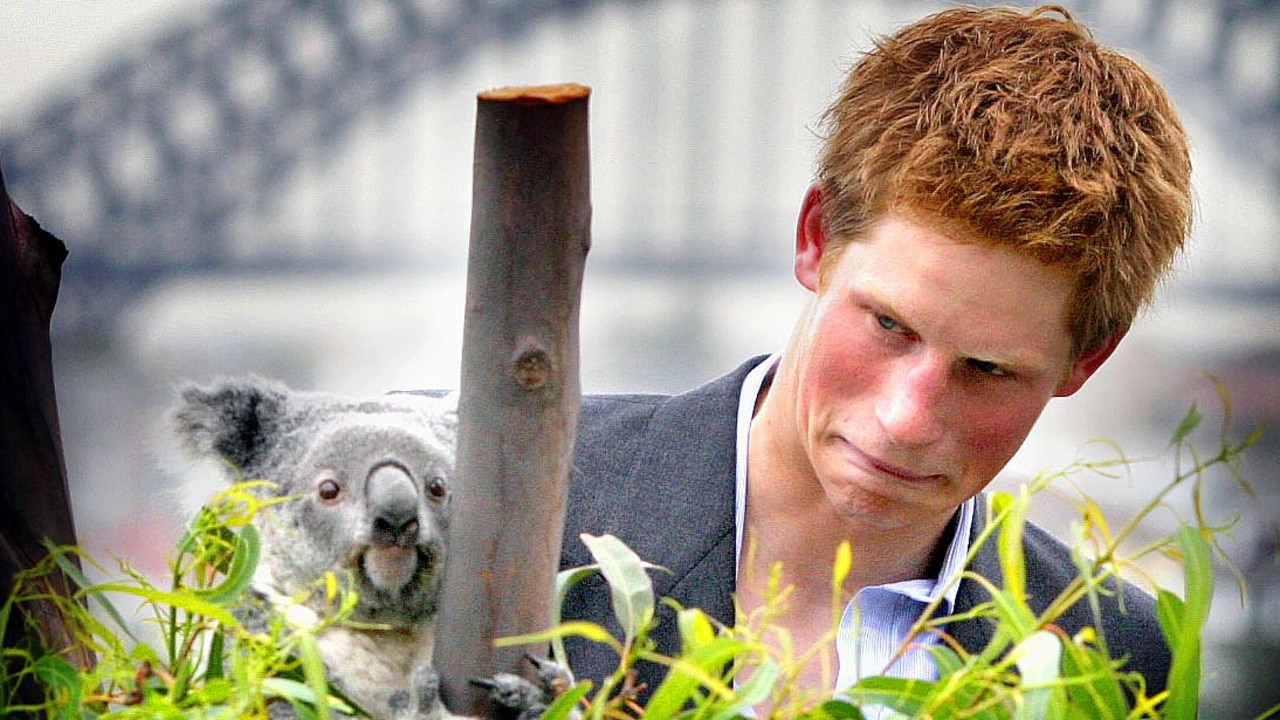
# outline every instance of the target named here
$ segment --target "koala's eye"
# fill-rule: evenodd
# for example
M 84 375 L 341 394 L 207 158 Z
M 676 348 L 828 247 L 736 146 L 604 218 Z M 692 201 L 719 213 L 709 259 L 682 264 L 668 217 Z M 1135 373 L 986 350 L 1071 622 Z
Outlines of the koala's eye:
M 430 479 L 427 485 L 427 491 L 433 499 L 442 499 L 448 494 L 448 488 L 447 484 L 443 478 L 437 476 Z
M 317 485 L 317 493 L 320 499 L 324 501 L 332 501 L 337 499 L 341 493 L 341 487 L 335 480 L 329 479 L 325 479 Z

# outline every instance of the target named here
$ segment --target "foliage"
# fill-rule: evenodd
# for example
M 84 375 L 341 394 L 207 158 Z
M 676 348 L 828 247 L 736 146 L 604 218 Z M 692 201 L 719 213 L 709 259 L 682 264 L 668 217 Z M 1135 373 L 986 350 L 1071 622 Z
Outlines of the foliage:
M 964 576 L 983 585 L 993 600 L 973 612 L 994 619 L 998 627 L 989 646 L 974 655 L 948 639 L 929 645 L 940 675 L 933 682 L 881 676 L 865 677 L 843 693 L 816 693 L 796 687 L 798 670 L 835 637 L 838 612 L 829 635 L 812 648 L 798 652 L 775 622 L 786 604 L 788 589 L 781 586 L 779 568 L 772 568 L 772 589 L 763 608 L 727 628 L 697 609 L 674 607 L 682 645 L 676 658 L 661 655 L 647 638 L 653 624 L 655 600 L 645 563 L 614 537 L 583 536 L 597 563 L 560 574 L 559 593 L 596 571 L 610 584 L 614 611 L 625 633 L 620 642 L 598 625 L 579 621 L 563 622 L 544 633 L 502 640 L 514 644 L 551 641 L 559 654 L 563 637 L 578 636 L 610 645 L 619 657 L 618 668 L 595 689 L 582 682 L 550 708 L 544 718 L 561 720 L 579 713 L 590 720 L 614 718 L 729 720 L 766 708 L 767 717 L 818 720 L 860 720 L 865 717 L 1069 720 L 1088 718 L 1190 720 L 1197 716 L 1201 670 L 1201 637 L 1213 593 L 1214 558 L 1233 568 L 1218 542 L 1231 525 L 1213 526 L 1205 516 L 1202 496 L 1210 475 L 1221 471 L 1249 490 L 1240 473 L 1241 454 L 1259 438 L 1260 430 L 1239 441 L 1230 439 L 1230 399 L 1219 389 L 1226 409 L 1220 445 L 1205 457 L 1188 440 L 1204 418 L 1194 405 L 1172 433 L 1165 458 L 1173 458 L 1173 478 L 1123 526 L 1113 527 L 1075 480 L 1082 475 L 1116 476 L 1138 463 L 1113 446 L 1117 456 L 1103 461 L 1078 461 L 1060 472 L 1039 475 L 1016 494 L 993 492 L 984 533 L 972 544 L 969 560 L 982 543 L 996 542 L 1004 580 L 1002 588 L 969 572 Z M 1109 656 L 1103 640 L 1092 627 L 1069 637 L 1053 621 L 1081 600 L 1095 608 L 1107 581 L 1122 581 L 1121 572 L 1142 575 L 1140 560 L 1159 553 L 1182 565 L 1182 594 L 1157 588 L 1157 618 L 1173 652 L 1167 690 L 1148 696 L 1142 677 Z M 1070 486 L 1081 517 L 1074 525 L 1073 555 L 1079 575 L 1039 616 L 1030 609 L 1024 593 L 1025 565 L 1021 539 L 1032 499 L 1051 486 Z M 641 660 L 668 665 L 668 675 L 641 707 L 627 679 Z M 1160 508 L 1174 514 L 1176 529 L 1135 549 L 1128 549 Z M 925 611 L 910 636 L 940 631 L 939 601 Z M 851 554 L 846 546 L 838 555 L 832 578 L 833 598 L 850 570 Z M 1178 490 L 1189 490 L 1194 517 L 1179 518 L 1169 498 Z M 1280 705 L 1261 716 L 1280 714 Z
M 304 606 L 305 597 L 292 598 L 287 612 L 258 615 L 257 623 L 242 622 L 235 610 L 254 596 L 248 591 L 259 556 L 260 540 L 251 522 L 261 503 L 252 492 L 259 483 L 239 483 L 204 507 L 178 543 L 176 558 L 170 562 L 170 589 L 159 589 L 141 573 L 121 562 L 121 580 L 93 585 L 72 559 L 77 558 L 107 574 L 94 560 L 73 547 L 54 547 L 39 565 L 15 577 L 15 589 L 0 611 L 0 623 L 35 601 L 51 602 L 73 632 L 77 645 L 95 655 L 93 666 L 81 670 L 69 660 L 74 649 L 49 650 L 37 623 L 27 618 L 26 645 L 5 648 L 0 679 L 0 717 L 96 718 L 266 718 L 270 703 L 289 702 L 303 718 L 327 718 L 331 709 L 350 713 L 356 709 L 329 693 L 315 635 L 325 627 L 348 620 L 357 596 L 331 575 L 313 593 L 329 610 L 322 618 Z M 142 613 L 148 612 L 160 639 L 150 641 L 132 629 L 112 598 L 139 601 Z M 33 678 L 46 689 L 46 700 L 37 706 L 11 703 L 16 686 Z M 70 598 L 44 592 L 42 579 L 59 570 L 80 589 Z
M 1078 462 L 1059 472 L 1039 476 L 1017 493 L 993 493 L 984 533 L 972 546 L 996 542 L 1004 580 L 1000 587 L 972 574 L 965 575 L 989 590 L 992 601 L 973 612 L 996 620 L 998 629 L 990 645 L 977 655 L 946 641 L 929 645 L 940 672 L 936 682 L 869 676 L 841 694 L 816 694 L 797 687 L 799 671 L 834 635 L 839 613 L 833 612 L 832 635 L 811 649 L 797 649 L 777 622 L 790 594 L 775 566 L 766 605 L 727 628 L 700 611 L 655 598 L 648 564 L 613 536 L 583 536 L 597 563 L 561 573 L 556 581 L 559 600 L 584 577 L 603 574 L 624 636 L 620 640 L 593 622 L 566 621 L 535 635 L 498 640 L 506 644 L 547 643 L 564 663 L 563 638 L 574 635 L 611 646 L 619 658 L 618 668 L 595 688 L 587 681 L 568 688 L 545 712 L 545 719 L 731 720 L 766 707 L 767 717 L 812 720 L 859 720 L 865 717 L 1071 720 L 1093 718 L 1185 720 L 1196 716 L 1201 669 L 1201 633 L 1210 608 L 1215 558 L 1231 567 L 1218 541 L 1231 525 L 1211 525 L 1200 500 L 1210 473 L 1223 470 L 1238 483 L 1241 455 L 1260 433 L 1235 441 L 1230 438 L 1230 405 L 1224 393 L 1225 414 L 1220 445 L 1205 457 L 1188 440 L 1204 419 L 1194 406 L 1170 437 L 1173 478 L 1125 524 L 1114 528 L 1077 482 L 1078 476 L 1123 474 L 1137 462 L 1115 448 L 1114 459 Z M 119 565 L 123 580 L 91 584 L 73 560 L 94 561 L 74 548 L 55 547 L 39 566 L 15 578 L 15 590 L 0 609 L 0 623 L 34 602 L 52 603 L 74 633 L 79 648 L 48 649 L 38 624 L 29 620 L 27 644 L 4 648 L 0 667 L 0 717 L 93 718 L 265 718 L 271 703 L 290 703 L 302 718 L 328 718 L 331 712 L 360 713 L 328 687 L 315 636 L 327 626 L 349 622 L 356 594 L 331 574 L 306 597 L 287 598 L 284 612 L 257 615 L 253 623 L 235 611 L 256 595 L 249 589 L 260 544 L 251 521 L 261 504 L 250 481 L 222 493 L 202 511 L 182 538 L 170 567 L 170 589 L 159 589 L 126 563 Z M 1053 621 L 1080 600 L 1096 604 L 1104 582 L 1141 571 L 1138 562 L 1156 553 L 1168 556 L 1183 566 L 1181 593 L 1157 588 L 1158 618 L 1174 654 L 1167 691 L 1148 697 L 1142 679 L 1108 656 L 1103 639 L 1089 629 L 1068 637 Z M 1073 532 L 1078 579 L 1038 616 L 1026 604 L 1021 537 L 1032 500 L 1049 487 L 1070 486 L 1080 515 Z M 649 638 L 658 601 L 672 605 L 683 647 L 676 657 L 660 655 Z M 642 660 L 667 665 L 667 678 L 641 706 L 629 672 Z M 136 635 L 112 599 L 124 597 L 140 603 L 158 632 L 158 642 Z M 1175 514 L 1175 530 L 1131 550 L 1154 513 L 1161 508 Z M 48 692 L 42 705 L 13 704 L 14 688 L 33 680 Z M 70 598 L 47 591 L 44 579 L 60 571 L 80 589 Z M 852 555 L 847 546 L 838 555 L 831 580 L 834 598 L 851 568 Z M 911 634 L 935 633 L 942 622 L 936 605 L 925 612 Z M 1192 518 L 1178 518 L 1169 499 L 1180 489 L 1190 489 Z M 97 661 L 82 670 L 72 660 L 75 649 L 89 649 Z M 1280 714 L 1279 705 L 1262 717 Z

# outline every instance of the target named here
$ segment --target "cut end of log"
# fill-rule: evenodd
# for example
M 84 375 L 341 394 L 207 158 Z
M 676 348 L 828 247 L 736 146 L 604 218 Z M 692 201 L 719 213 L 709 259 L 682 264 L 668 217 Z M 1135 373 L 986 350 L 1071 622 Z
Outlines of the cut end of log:
M 501 87 L 479 93 L 478 99 L 483 101 L 498 102 L 510 102 L 527 105 L 562 104 L 588 97 L 590 93 L 590 87 L 574 83 L 545 85 Z

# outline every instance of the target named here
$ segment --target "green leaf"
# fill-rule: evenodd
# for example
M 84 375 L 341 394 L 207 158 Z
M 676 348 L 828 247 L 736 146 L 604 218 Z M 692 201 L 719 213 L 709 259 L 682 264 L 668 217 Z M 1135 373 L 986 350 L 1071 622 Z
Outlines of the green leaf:
M 998 540 L 998 550 L 1005 591 L 1009 594 L 1011 600 L 1021 605 L 1025 605 L 1025 586 L 1026 580 L 1025 553 L 1022 542 L 1029 499 L 1028 488 L 1023 484 L 1018 500 L 1006 504 L 1008 511 L 1002 524 Z
M 1063 717 L 1065 710 L 1060 686 L 1054 683 L 1059 679 L 1062 648 L 1060 639 L 1052 632 L 1041 630 L 1029 635 L 1014 647 L 1010 655 L 1018 667 L 1023 689 L 1022 702 L 1018 705 L 1014 716 L 1016 720 L 1057 720 Z
M 327 720 L 330 716 L 330 708 L 345 714 L 352 714 L 353 710 L 348 704 L 330 693 L 324 664 L 317 641 L 312 635 L 299 635 L 299 659 L 301 663 L 306 683 L 311 690 L 315 698 L 322 698 L 324 702 L 316 702 L 315 707 L 320 719 Z
M 1157 618 L 1166 638 L 1171 643 L 1183 634 L 1183 622 L 1185 611 L 1183 601 L 1173 593 L 1160 587 L 1157 596 Z
M 733 698 L 733 692 L 721 679 L 726 665 L 737 655 L 750 649 L 752 645 L 722 636 L 690 653 L 684 654 L 674 660 L 666 677 L 651 697 L 645 708 L 644 720 L 666 720 L 680 711 L 698 689 L 705 686 L 722 697 Z
M 997 636 L 989 645 L 982 655 L 987 656 L 989 652 L 1000 647 L 1000 635 L 1004 633 L 1005 639 L 1016 643 L 1027 637 L 1038 628 L 1036 618 L 1026 603 L 997 588 L 987 579 L 976 574 L 966 573 L 969 577 L 983 586 L 991 596 L 991 602 L 999 621 L 997 628 Z
M 126 622 L 122 615 L 103 593 L 88 590 L 93 585 L 81 571 L 79 566 L 67 559 L 66 555 L 76 552 L 74 548 L 69 546 L 57 547 L 46 539 L 44 544 L 51 554 L 59 568 L 78 588 L 86 591 L 85 595 L 93 599 L 100 607 L 114 622 L 117 628 L 133 643 L 142 642 L 133 634 L 130 622 Z
M 954 650 L 943 643 L 927 645 L 928 649 L 933 656 L 939 677 L 943 678 L 961 671 L 965 664 Z
M 814 720 L 865 720 L 863 713 L 855 706 L 843 700 L 829 700 L 822 703 L 815 708 L 812 714 Z
M 833 564 L 832 581 L 832 595 L 838 597 L 844 588 L 846 580 L 852 568 L 853 562 L 852 546 L 848 541 L 844 541 L 839 544 L 836 557 Z
M 1203 416 L 1194 402 L 1190 407 L 1187 413 L 1176 428 L 1170 440 L 1170 445 L 1177 445 L 1183 441 L 1200 425 L 1203 420 Z
M 736 689 L 736 699 L 717 717 L 721 718 L 741 714 L 748 708 L 756 705 L 766 700 L 771 694 L 781 675 L 781 669 L 777 662 L 767 658 L 755 667 L 750 677 Z
M 274 697 L 287 700 L 296 707 L 299 703 L 318 708 L 325 708 L 320 712 L 326 715 L 329 708 L 345 714 L 355 714 L 357 710 L 337 697 L 323 692 L 318 694 L 312 685 L 288 678 L 280 677 L 270 677 L 262 680 L 262 686 L 268 697 Z M 322 696 L 328 702 L 324 703 L 317 702 Z
M 581 701 L 593 687 L 593 682 L 585 681 L 571 687 L 557 698 L 541 715 L 541 720 L 567 720 Z
M 988 501 L 988 505 L 990 512 L 989 523 L 994 518 L 998 518 L 1007 511 L 1014 501 L 1013 497 L 1007 492 L 1001 491 L 991 492 Z
M 645 569 L 649 566 L 619 539 L 611 535 L 594 536 L 589 534 L 584 534 L 580 537 L 599 565 L 600 571 L 609 584 L 614 612 L 624 632 L 628 644 L 647 628 L 653 618 L 655 602 L 652 582 Z
M 859 704 L 871 704 L 882 705 L 910 717 L 915 717 L 921 714 L 938 686 L 937 683 L 920 680 L 881 676 L 874 676 L 861 679 L 851 688 L 843 693 Z
M 1115 668 L 1115 663 L 1097 650 L 1076 643 L 1066 644 L 1062 662 L 1062 676 L 1069 681 L 1065 686 L 1071 708 L 1078 716 L 1098 720 L 1119 720 L 1128 716 L 1128 702 Z
M 547 630 L 523 635 L 499 638 L 494 641 L 495 647 L 504 647 L 552 642 L 556 640 L 574 636 L 581 637 L 591 641 L 609 644 L 621 653 L 622 648 L 613 636 L 601 625 L 587 621 L 567 621 Z
M 224 607 L 200 598 L 188 590 L 162 591 L 154 588 L 130 586 L 118 583 L 107 583 L 93 587 L 86 591 L 87 594 L 113 592 L 131 595 L 162 605 L 166 605 L 214 620 L 228 626 L 235 626 L 236 622 L 231 613 Z
M 1212 568 L 1209 544 L 1197 529 L 1184 525 L 1176 533 L 1176 541 L 1184 556 L 1185 598 L 1180 600 L 1167 591 L 1161 590 L 1157 599 L 1157 612 L 1159 621 L 1170 645 L 1172 659 L 1167 686 L 1176 690 L 1170 694 L 1162 709 L 1167 720 L 1194 720 L 1197 716 L 1201 675 L 1201 647 L 1200 636 L 1210 608 L 1213 586 Z
M 552 616 L 551 621 L 552 628 L 558 625 L 562 622 L 561 610 L 568 594 L 572 588 L 585 579 L 599 572 L 599 565 L 594 564 L 565 570 L 558 572 L 555 579 L 555 602 L 551 609 Z M 553 659 L 563 667 L 569 668 L 568 656 L 563 641 L 564 635 L 556 635 L 550 639 Z
M 218 678 L 209 681 L 198 687 L 192 694 L 193 698 L 200 704 L 209 705 L 219 705 L 227 703 L 234 695 L 236 690 L 235 684 L 229 678 Z
M 682 609 L 677 612 L 677 625 L 680 632 L 683 653 L 688 654 L 709 643 L 715 639 L 716 635 L 715 629 L 706 613 L 701 610 L 695 609 Z
M 76 668 L 64 659 L 50 655 L 43 655 L 35 660 L 30 667 L 34 674 L 47 689 L 48 694 L 55 698 L 61 696 L 62 704 L 56 717 L 60 720 L 72 720 L 77 717 L 82 706 L 82 685 Z
M 261 542 L 257 529 L 251 525 L 245 525 L 239 533 L 234 534 L 236 547 L 229 567 L 225 569 L 225 577 L 222 583 L 211 588 L 194 590 L 195 595 L 207 601 L 220 604 L 226 604 L 238 597 L 250 584 L 260 558 Z
M 206 680 L 210 681 L 221 678 L 225 675 L 223 666 L 226 640 L 226 635 L 221 629 L 215 629 L 211 638 L 206 663 Z

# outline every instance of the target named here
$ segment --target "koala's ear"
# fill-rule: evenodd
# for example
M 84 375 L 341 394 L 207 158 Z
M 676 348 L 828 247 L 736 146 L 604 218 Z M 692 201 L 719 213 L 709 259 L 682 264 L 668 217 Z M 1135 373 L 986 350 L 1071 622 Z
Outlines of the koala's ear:
M 240 469 L 251 467 L 261 451 L 271 439 L 278 421 L 284 415 L 288 392 L 284 386 L 261 378 L 251 377 L 238 379 L 224 379 L 204 387 L 188 384 L 179 388 L 179 401 L 171 415 L 172 425 L 187 451 L 198 457 L 220 457 Z

